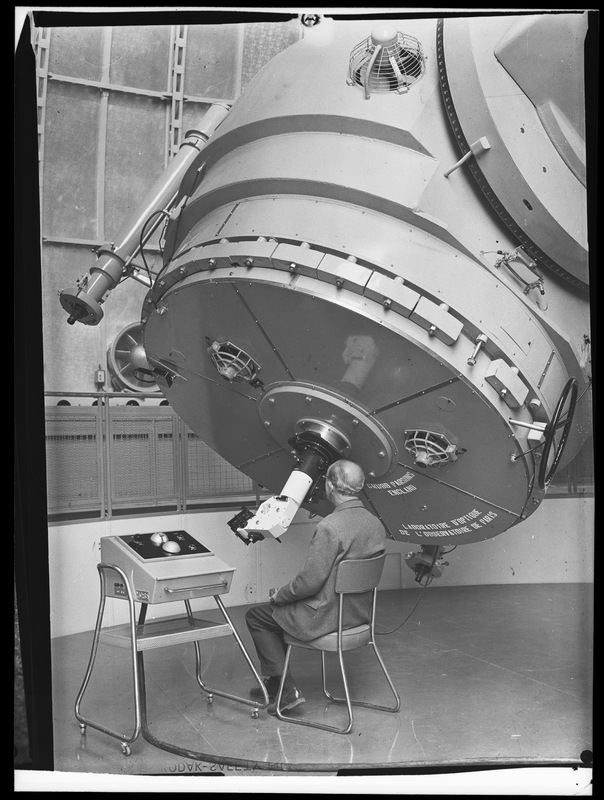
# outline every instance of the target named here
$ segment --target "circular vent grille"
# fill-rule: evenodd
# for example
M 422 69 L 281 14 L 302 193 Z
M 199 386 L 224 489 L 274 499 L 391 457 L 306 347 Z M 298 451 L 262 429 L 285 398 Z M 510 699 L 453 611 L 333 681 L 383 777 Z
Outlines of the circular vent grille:
M 420 42 L 413 37 L 386 29 L 376 28 L 369 37 L 355 47 L 350 55 L 349 84 L 364 86 L 366 99 L 373 93 L 406 92 L 413 83 L 419 79 L 425 70 L 425 60 Z
M 210 344 L 208 350 L 212 361 L 219 374 L 226 380 L 230 382 L 252 382 L 255 378 L 261 366 L 249 355 L 239 347 L 230 342 L 219 342 L 215 341 Z
M 455 445 L 450 443 L 444 435 L 426 430 L 406 430 L 405 449 L 414 455 L 416 465 L 423 468 L 431 466 L 438 466 L 457 459 L 457 450 Z

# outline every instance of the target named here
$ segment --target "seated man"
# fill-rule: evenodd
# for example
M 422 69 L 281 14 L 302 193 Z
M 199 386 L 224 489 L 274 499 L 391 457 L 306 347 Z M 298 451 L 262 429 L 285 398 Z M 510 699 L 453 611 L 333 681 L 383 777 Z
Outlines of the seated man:
M 338 597 L 335 592 L 336 568 L 343 559 L 371 558 L 384 552 L 386 532 L 380 521 L 364 507 L 358 496 L 364 484 L 365 476 L 359 465 L 349 460 L 339 460 L 332 464 L 326 472 L 325 489 L 327 498 L 335 507 L 334 511 L 319 522 L 311 540 L 303 568 L 288 584 L 276 590 L 268 603 L 252 607 L 246 612 L 246 622 L 257 652 L 269 697 L 268 713 L 276 716 L 276 698 L 285 659 L 284 631 L 303 641 L 309 641 L 337 630 L 338 621 Z M 372 593 L 352 594 L 345 603 L 344 627 L 349 628 L 369 621 Z M 288 671 L 284 686 L 281 707 L 282 711 L 290 710 L 305 702 Z M 262 700 L 262 691 L 255 687 L 250 694 L 255 699 Z

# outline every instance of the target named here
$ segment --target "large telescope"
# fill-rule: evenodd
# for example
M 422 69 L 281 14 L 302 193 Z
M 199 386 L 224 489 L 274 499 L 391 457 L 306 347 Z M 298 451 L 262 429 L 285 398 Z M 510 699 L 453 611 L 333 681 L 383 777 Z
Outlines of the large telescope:
M 338 457 L 358 461 L 367 477 L 362 500 L 383 521 L 392 539 L 428 547 L 476 542 L 500 534 L 536 512 L 555 473 L 579 451 L 590 432 L 589 307 L 583 61 L 585 13 L 390 20 L 383 24 L 323 20 L 266 65 L 232 108 L 208 111 L 208 137 L 186 143 L 187 159 L 172 168 L 126 230 L 77 292 L 61 295 L 71 323 L 97 324 L 101 304 L 128 268 L 144 222 L 155 213 L 168 213 L 162 273 L 149 287 L 141 312 L 146 358 L 158 386 L 185 423 L 223 457 L 273 495 L 256 509 L 239 515 L 233 527 L 246 543 L 285 534 L 299 506 L 322 516 L 331 510 L 322 492 L 325 471 Z

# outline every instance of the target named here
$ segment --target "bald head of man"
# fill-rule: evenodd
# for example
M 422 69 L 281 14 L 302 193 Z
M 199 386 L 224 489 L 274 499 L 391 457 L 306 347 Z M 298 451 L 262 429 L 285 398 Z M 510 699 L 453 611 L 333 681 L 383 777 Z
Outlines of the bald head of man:
M 336 505 L 357 496 L 361 491 L 364 485 L 365 477 L 363 470 L 357 463 L 346 459 L 342 459 L 331 464 L 326 473 L 326 497 Z

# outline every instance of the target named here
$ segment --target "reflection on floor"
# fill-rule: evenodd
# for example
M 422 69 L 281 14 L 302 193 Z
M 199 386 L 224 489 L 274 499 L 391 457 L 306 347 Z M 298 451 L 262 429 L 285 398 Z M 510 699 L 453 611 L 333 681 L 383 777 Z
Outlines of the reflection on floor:
M 210 705 L 196 682 L 194 644 L 181 644 L 145 652 L 148 728 L 154 737 L 195 755 L 191 759 L 154 746 L 140 736 L 125 756 L 118 740 L 90 727 L 81 735 L 73 705 L 89 662 L 92 632 L 64 637 L 52 643 L 55 771 L 127 775 L 165 775 L 219 772 L 226 774 L 343 774 L 354 769 L 474 765 L 575 765 L 592 750 L 592 584 L 539 584 L 516 586 L 428 587 L 408 622 L 393 632 L 414 606 L 422 590 L 385 591 L 378 594 L 378 646 L 402 699 L 401 710 L 395 715 L 362 708 L 355 709 L 355 725 L 349 736 L 330 733 L 283 722 L 262 711 L 255 720 L 247 706 L 217 696 Z M 92 676 L 80 710 L 86 718 L 129 735 L 133 730 L 132 670 L 128 649 L 100 645 Z M 245 696 L 255 681 L 232 636 L 202 641 L 202 679 L 207 686 Z M 345 709 L 326 700 L 321 691 L 320 656 L 307 651 L 294 651 L 293 672 L 307 702 L 293 713 L 334 724 L 344 720 Z M 389 704 L 388 690 L 369 647 L 348 654 L 347 665 L 352 695 Z M 243 619 L 244 608 L 233 608 L 230 615 L 251 655 L 253 650 Z M 236 759 L 271 765 L 269 770 L 237 766 Z M 203 612 L 208 619 L 220 620 L 219 611 Z

